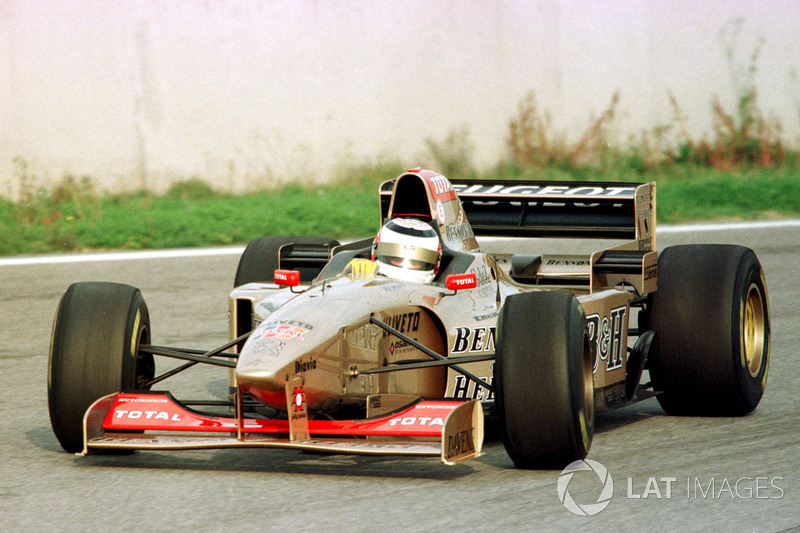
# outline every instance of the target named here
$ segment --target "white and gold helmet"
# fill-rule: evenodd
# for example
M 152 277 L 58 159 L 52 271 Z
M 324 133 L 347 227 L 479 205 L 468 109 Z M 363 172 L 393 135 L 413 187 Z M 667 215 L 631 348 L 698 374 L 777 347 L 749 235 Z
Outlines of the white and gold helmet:
M 379 274 L 398 280 L 426 284 L 432 282 L 437 272 L 441 257 L 441 248 L 439 236 L 429 224 L 421 220 L 409 218 L 396 218 L 387 222 L 380 230 L 373 244 L 372 258 L 377 264 L 377 270 Z

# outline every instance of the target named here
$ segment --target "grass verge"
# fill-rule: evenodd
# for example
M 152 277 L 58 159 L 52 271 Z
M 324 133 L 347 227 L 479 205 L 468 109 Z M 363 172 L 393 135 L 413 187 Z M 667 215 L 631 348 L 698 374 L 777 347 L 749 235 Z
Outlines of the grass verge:
M 178 184 L 162 197 L 141 193 L 95 196 L 62 195 L 55 199 L 49 196 L 39 198 L 37 208 L 0 199 L 0 255 L 23 254 L 98 249 L 139 249 L 241 244 L 259 236 L 286 234 L 318 235 L 341 239 L 371 235 L 377 231 L 379 220 L 377 188 L 381 181 L 395 175 L 380 175 L 372 178 L 364 177 L 354 183 L 321 186 L 310 188 L 294 185 L 279 190 L 240 195 L 220 194 L 193 180 Z M 706 168 L 675 170 L 656 176 L 659 221 L 675 223 L 702 220 L 768 219 L 800 216 L 800 176 L 796 169 L 761 168 L 726 172 Z M 623 176 L 624 181 L 648 181 L 647 176 Z M 614 180 L 620 177 L 612 175 L 592 175 L 594 179 Z M 506 178 L 531 176 L 508 171 Z M 563 173 L 557 179 L 570 179 L 570 174 Z M 577 174 L 573 178 L 586 179 L 587 175 Z

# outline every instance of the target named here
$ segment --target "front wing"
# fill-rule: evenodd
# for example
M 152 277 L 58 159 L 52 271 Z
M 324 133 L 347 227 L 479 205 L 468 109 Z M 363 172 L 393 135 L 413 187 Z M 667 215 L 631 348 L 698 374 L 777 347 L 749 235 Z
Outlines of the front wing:
M 84 415 L 84 455 L 100 449 L 122 449 L 167 450 L 248 447 L 286 448 L 348 454 L 439 456 L 444 464 L 455 464 L 480 456 L 483 439 L 483 412 L 480 402 L 443 399 L 418 401 L 392 412 L 360 420 L 308 420 L 305 410 L 305 397 L 290 391 L 287 384 L 287 399 L 298 398 L 296 404 L 290 403 L 288 420 L 257 419 L 238 417 L 219 417 L 195 412 L 182 405 L 167 392 L 149 392 L 115 393 L 97 400 Z

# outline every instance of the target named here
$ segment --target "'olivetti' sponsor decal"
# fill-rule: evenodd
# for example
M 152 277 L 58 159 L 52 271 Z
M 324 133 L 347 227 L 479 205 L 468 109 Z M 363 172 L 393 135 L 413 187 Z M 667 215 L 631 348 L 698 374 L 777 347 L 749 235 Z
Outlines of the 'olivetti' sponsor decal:
M 389 317 L 385 322 L 391 327 L 402 333 L 410 333 L 418 331 L 420 319 L 420 311 L 400 314 Z M 383 336 L 389 335 L 389 331 L 384 331 Z

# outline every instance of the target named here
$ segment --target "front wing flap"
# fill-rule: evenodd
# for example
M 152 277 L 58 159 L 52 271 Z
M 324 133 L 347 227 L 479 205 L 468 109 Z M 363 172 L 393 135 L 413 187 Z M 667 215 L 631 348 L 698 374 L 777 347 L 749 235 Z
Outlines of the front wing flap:
M 291 420 L 294 408 L 291 404 L 289 420 L 279 420 L 213 416 L 196 412 L 182 405 L 167 392 L 119 392 L 100 398 L 89 408 L 84 418 L 84 455 L 99 449 L 139 449 L 164 450 L 251 447 L 286 448 L 352 454 L 440 456 L 445 465 L 458 463 L 480 456 L 483 439 L 483 413 L 480 402 L 443 399 L 417 401 L 393 412 L 361 420 L 304 420 L 299 430 Z

